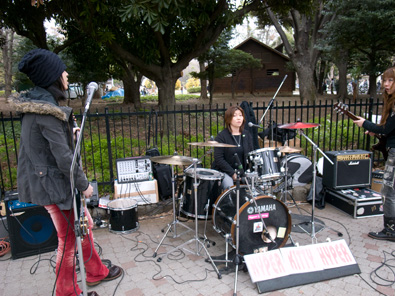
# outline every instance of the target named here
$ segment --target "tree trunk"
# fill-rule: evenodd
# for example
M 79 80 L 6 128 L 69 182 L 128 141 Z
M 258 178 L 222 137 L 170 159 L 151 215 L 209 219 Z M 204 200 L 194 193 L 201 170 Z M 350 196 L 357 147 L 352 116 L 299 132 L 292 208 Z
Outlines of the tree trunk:
M 9 97 L 11 95 L 12 91 L 12 63 L 13 43 L 14 31 L 7 29 L 2 29 L 0 34 L 4 37 L 5 41 L 4 45 L 2 49 L 4 68 L 5 91 L 5 97 Z
M 161 81 L 157 80 L 155 81 L 157 85 L 158 89 L 158 104 L 161 109 L 165 109 L 167 106 L 171 107 L 175 106 L 175 89 L 174 85 L 176 81 L 170 77 L 169 77 L 167 78 L 166 78 Z
M 207 93 L 207 80 L 205 79 L 200 79 L 201 89 L 201 98 L 205 100 L 209 99 L 208 98 Z M 205 71 L 205 67 L 204 62 L 200 62 L 199 60 L 199 64 L 200 72 L 204 72 Z
M 231 88 L 232 100 L 236 99 L 235 98 L 235 76 L 236 75 L 232 74 L 231 84 Z
M 309 63 L 303 61 L 303 56 L 301 57 L 295 57 L 293 61 L 296 61 L 295 66 L 299 79 L 299 86 L 301 104 L 307 100 L 311 103 L 315 103 L 317 96 L 317 91 L 316 86 L 314 80 L 314 70 Z
M 129 71 L 124 74 L 122 78 L 124 87 L 124 104 L 133 104 L 136 110 L 141 108 L 140 92 L 140 88 L 142 76 L 140 73 L 133 73 L 133 71 Z
M 339 88 L 337 91 L 337 98 L 347 98 L 348 94 L 347 89 L 347 61 L 344 59 L 343 59 L 336 65 L 339 71 Z
M 325 78 L 326 66 L 327 62 L 326 61 L 321 59 L 320 67 L 319 71 L 318 84 L 318 93 L 322 95 L 323 95 L 324 89 L 323 91 L 324 76 Z
M 376 98 L 378 96 L 377 91 L 377 86 L 376 84 L 377 76 L 373 75 L 370 75 L 369 78 L 369 86 L 368 95 L 369 93 L 371 97 Z
M 208 73 L 208 78 L 209 84 L 208 86 L 210 99 L 209 102 L 210 105 L 212 105 L 213 101 L 213 96 L 215 84 L 214 86 L 214 68 L 213 64 L 211 67 L 209 64 Z

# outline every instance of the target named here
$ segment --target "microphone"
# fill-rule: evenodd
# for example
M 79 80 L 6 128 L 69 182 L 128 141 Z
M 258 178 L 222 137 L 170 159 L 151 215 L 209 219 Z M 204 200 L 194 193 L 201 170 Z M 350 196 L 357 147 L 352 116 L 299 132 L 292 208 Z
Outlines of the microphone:
M 88 111 L 94 94 L 98 89 L 98 84 L 95 82 L 90 82 L 87 87 L 87 98 L 85 108 L 85 112 L 87 112 Z
M 248 122 L 248 126 L 251 127 L 260 128 L 264 128 L 259 125 L 255 124 L 251 122 Z

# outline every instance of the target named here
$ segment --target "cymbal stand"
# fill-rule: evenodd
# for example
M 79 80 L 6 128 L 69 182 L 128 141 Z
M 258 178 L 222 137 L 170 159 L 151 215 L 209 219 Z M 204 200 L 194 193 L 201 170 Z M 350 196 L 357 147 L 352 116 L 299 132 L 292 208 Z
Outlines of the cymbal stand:
M 203 242 L 200 240 L 198 230 L 198 200 L 197 191 L 198 187 L 197 178 L 197 164 L 199 160 L 195 158 L 194 165 L 194 182 L 193 186 L 194 188 L 195 210 L 195 234 L 193 238 L 186 242 L 178 246 L 167 252 L 157 259 L 158 263 L 163 259 L 161 258 L 178 250 L 182 249 L 198 256 L 202 256 L 200 254 L 200 250 L 204 249 L 208 258 L 217 274 L 218 278 L 219 279 L 223 278 L 222 277 L 219 271 L 209 253 Z M 196 251 L 193 251 L 183 247 L 195 241 Z M 156 251 L 158 250 L 159 246 L 155 252 L 154 257 L 156 256 Z
M 209 198 L 205 207 L 206 214 L 204 227 L 203 236 L 201 237 L 206 243 L 206 241 L 210 243 L 214 246 L 216 243 L 208 238 L 206 234 L 207 224 L 208 216 L 209 212 L 210 200 Z M 198 163 L 201 163 L 204 157 L 205 157 L 212 153 L 214 150 L 215 149 L 211 148 L 198 159 Z M 184 173 L 190 168 L 194 166 L 194 163 L 193 163 L 187 167 L 184 171 Z M 212 141 L 214 141 L 214 139 L 212 135 L 210 139 Z
M 193 229 L 182 223 L 177 219 L 176 210 L 175 186 L 175 184 L 174 167 L 175 166 L 171 165 L 172 179 L 171 177 L 172 183 L 172 189 L 173 209 L 173 222 L 169 223 L 166 231 L 154 252 L 153 256 L 154 258 L 157 256 L 157 252 L 160 247 L 170 231 L 172 230 L 173 232 L 173 238 L 176 238 L 190 231 L 193 231 Z M 187 230 L 179 234 L 177 234 L 177 224 L 187 229 Z
M 298 225 L 305 233 L 310 234 L 310 235 L 312 239 L 312 243 L 317 243 L 316 233 L 315 228 L 314 213 L 315 209 L 316 185 L 316 173 L 317 153 L 317 149 L 333 166 L 334 164 L 330 159 L 313 141 L 300 129 L 299 130 L 299 134 L 303 136 L 312 145 L 313 149 L 313 181 L 311 187 L 312 185 L 312 207 L 311 222 L 310 220 L 311 226 L 311 234 L 299 225 Z M 325 228 L 323 228 L 319 231 L 321 231 Z

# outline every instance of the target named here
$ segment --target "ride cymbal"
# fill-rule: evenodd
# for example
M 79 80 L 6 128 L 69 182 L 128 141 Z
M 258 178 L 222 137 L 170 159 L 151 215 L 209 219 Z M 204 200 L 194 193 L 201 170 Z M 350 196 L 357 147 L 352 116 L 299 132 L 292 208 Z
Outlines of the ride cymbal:
M 217 147 L 238 147 L 235 145 L 222 143 L 215 141 L 208 141 L 204 142 L 193 142 L 187 144 L 189 145 L 196 146 Z
M 294 123 L 284 124 L 277 127 L 284 129 L 300 129 L 311 128 L 316 127 L 321 125 L 317 123 L 310 123 L 296 122 Z
M 194 163 L 194 159 L 191 157 L 182 156 L 176 155 L 172 155 L 174 156 L 155 156 L 150 158 L 151 160 L 152 161 L 158 163 L 172 165 L 189 165 Z

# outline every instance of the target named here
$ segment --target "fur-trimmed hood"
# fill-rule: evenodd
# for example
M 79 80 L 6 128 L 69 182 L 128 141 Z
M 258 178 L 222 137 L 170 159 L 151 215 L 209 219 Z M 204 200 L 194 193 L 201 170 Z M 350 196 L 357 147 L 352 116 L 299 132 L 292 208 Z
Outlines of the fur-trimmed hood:
M 72 108 L 65 106 L 59 106 L 56 102 L 52 95 L 46 90 L 40 87 L 35 87 L 29 91 L 25 91 L 18 94 L 18 93 L 11 95 L 7 100 L 7 102 L 15 111 L 23 114 L 27 113 L 31 113 L 43 115 L 51 115 L 62 121 L 68 121 L 69 116 L 72 112 Z

